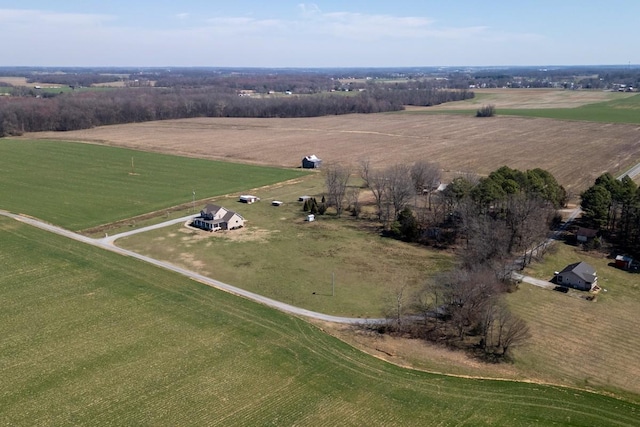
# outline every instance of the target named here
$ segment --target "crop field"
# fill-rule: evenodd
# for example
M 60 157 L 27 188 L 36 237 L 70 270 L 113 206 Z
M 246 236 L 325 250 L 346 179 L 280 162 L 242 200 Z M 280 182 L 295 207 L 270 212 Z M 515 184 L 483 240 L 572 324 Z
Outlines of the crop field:
M 397 292 L 404 287 L 407 294 L 421 288 L 429 277 L 451 268 L 453 262 L 451 253 L 380 237 L 378 232 L 370 222 L 356 220 L 347 213 L 340 219 L 330 216 L 318 216 L 315 222 L 305 222 L 306 215 L 297 199 L 301 195 L 322 193 L 323 180 L 315 175 L 298 182 L 264 189 L 255 194 L 263 200 L 250 205 L 238 203 L 237 199 L 214 199 L 213 203 L 238 211 L 247 221 L 243 229 L 215 233 L 187 228 L 181 224 L 135 235 L 118 240 L 117 245 L 158 259 L 165 260 L 235 286 L 297 306 L 323 313 L 353 317 L 383 317 L 386 309 L 393 306 L 392 301 Z M 285 201 L 278 207 L 271 206 L 270 200 Z
M 299 171 L 163 155 L 103 146 L 62 142 L 0 139 L 0 197 L 2 208 L 16 212 L 28 214 L 70 229 L 78 230 L 193 201 L 193 190 L 197 199 L 241 191 L 302 176 L 306 173 Z
M 576 194 L 590 186 L 595 178 L 605 172 L 620 173 L 640 161 L 640 138 L 637 125 L 565 121 L 541 118 L 497 117 L 483 119 L 465 115 L 432 115 L 409 111 L 398 113 L 287 119 L 200 118 L 110 126 L 64 133 L 63 138 L 180 155 L 296 168 L 304 155 L 316 154 L 327 163 L 336 162 L 348 163 L 355 168 L 360 160 L 369 159 L 374 167 L 381 167 L 400 162 L 411 162 L 417 159 L 439 162 L 449 179 L 459 172 L 486 174 L 504 165 L 523 170 L 539 167 L 548 170 L 570 191 Z M 30 138 L 62 138 L 60 133 L 48 132 L 27 135 Z
M 0 268 L 0 296 L 3 308 L 0 312 L 0 373 L 0 425 L 311 425 L 316 426 L 361 425 L 364 420 L 371 425 L 550 425 L 555 424 L 636 426 L 640 405 L 588 392 L 536 384 L 454 378 L 404 369 L 365 354 L 328 335 L 308 323 L 139 262 L 62 238 L 8 219 L 0 218 Z
M 427 108 L 427 110 L 437 110 L 441 111 L 460 110 L 475 111 L 479 107 L 485 104 L 493 104 L 498 110 L 509 109 L 568 109 L 634 97 L 637 94 L 606 91 L 590 90 L 533 89 L 518 89 L 498 88 L 496 89 L 473 89 L 475 97 L 467 100 L 447 103 Z M 411 110 L 417 107 L 410 107 Z M 419 106 L 420 110 L 425 109 Z

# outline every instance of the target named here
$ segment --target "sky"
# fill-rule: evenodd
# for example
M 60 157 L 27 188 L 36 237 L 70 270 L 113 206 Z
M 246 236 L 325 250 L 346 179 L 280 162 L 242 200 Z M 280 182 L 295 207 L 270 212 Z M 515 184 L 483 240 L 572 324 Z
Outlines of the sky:
M 609 0 L 605 2 L 562 0 L 471 1 L 467 0 L 350 0 L 306 2 L 282 0 L 128 0 L 0 0 L 0 66 L 168 67 L 173 66 L 308 68 L 327 67 L 502 66 L 569 65 L 623 65 L 640 63 L 639 35 L 640 0 Z

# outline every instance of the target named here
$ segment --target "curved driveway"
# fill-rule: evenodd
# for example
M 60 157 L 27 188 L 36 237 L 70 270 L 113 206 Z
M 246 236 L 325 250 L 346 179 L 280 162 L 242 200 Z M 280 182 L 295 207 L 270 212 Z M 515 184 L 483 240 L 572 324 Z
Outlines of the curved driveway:
M 31 217 L 11 213 L 0 209 L 0 214 L 24 223 L 65 237 L 123 255 L 131 257 L 180 274 L 209 286 L 252 300 L 288 313 L 330 322 L 346 324 L 365 324 L 378 323 L 386 319 L 356 318 L 333 316 L 315 312 L 271 299 L 202 275 L 193 271 L 176 266 L 114 245 L 116 239 L 138 233 L 160 228 L 181 222 L 185 222 L 194 217 L 194 215 L 183 217 L 158 224 L 99 239 L 94 239 L 41 221 Z

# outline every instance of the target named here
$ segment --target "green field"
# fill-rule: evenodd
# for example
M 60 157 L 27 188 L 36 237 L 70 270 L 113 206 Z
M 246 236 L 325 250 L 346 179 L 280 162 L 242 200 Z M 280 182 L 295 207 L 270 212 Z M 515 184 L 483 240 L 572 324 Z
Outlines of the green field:
M 512 115 L 530 117 L 538 117 L 565 120 L 573 120 L 612 123 L 623 123 L 640 124 L 640 94 L 630 97 L 586 105 L 580 107 L 559 109 L 552 108 L 548 109 L 503 109 L 497 110 L 497 115 Z
M 31 215 L 72 230 L 79 230 L 192 201 L 194 189 L 198 199 L 242 191 L 306 175 L 304 171 L 263 167 L 164 155 L 96 145 L 55 141 L 43 141 L 0 139 L 0 204 L 3 209 Z
M 633 96 L 604 102 L 600 102 L 572 108 L 541 108 L 537 109 L 515 108 L 496 108 L 496 115 L 499 116 L 507 115 L 512 116 L 546 118 L 563 120 L 586 121 L 608 123 L 619 123 L 640 124 L 640 93 Z M 471 110 L 464 109 L 454 110 L 427 110 L 402 112 L 401 114 L 450 114 L 475 115 L 478 108 Z M 488 102 L 491 99 L 485 96 Z
M 247 220 L 244 229 L 217 233 L 188 229 L 181 224 L 117 240 L 119 246 L 179 265 L 216 279 L 286 303 L 329 314 L 357 317 L 381 317 L 386 307 L 390 307 L 397 290 L 404 285 L 406 296 L 422 287 L 428 278 L 453 266 L 453 259 L 449 252 L 380 237 L 374 222 L 356 220 L 347 213 L 339 220 L 332 215 L 318 216 L 316 221 L 310 223 L 304 220 L 306 216 L 298 197 L 302 195 L 317 195 L 319 201 L 324 188 L 323 178 L 315 174 L 298 182 L 264 189 L 256 193 L 263 201 L 249 205 L 238 203 L 236 199 L 215 199 L 214 203 L 236 210 Z M 271 199 L 285 202 L 282 206 L 275 207 L 270 204 Z M 333 297 L 332 279 L 336 287 Z
M 308 425 L 319 426 L 354 425 L 509 425 L 636 426 L 640 413 L 639 405 L 588 392 L 534 384 L 454 378 L 403 369 L 359 352 L 303 321 L 128 258 L 71 241 L 5 218 L 0 218 L 0 298 L 2 305 L 0 312 L 0 425 Z

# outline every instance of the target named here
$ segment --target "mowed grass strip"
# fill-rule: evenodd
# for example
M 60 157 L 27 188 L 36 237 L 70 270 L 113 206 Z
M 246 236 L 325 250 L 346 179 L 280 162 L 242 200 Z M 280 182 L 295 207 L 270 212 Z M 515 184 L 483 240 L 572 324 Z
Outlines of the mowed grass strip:
M 592 393 L 542 385 L 445 377 L 404 369 L 363 354 L 305 322 L 139 262 L 59 237 L 0 217 L 0 269 L 0 298 L 2 305 L 0 312 L 0 423 L 4 425 L 304 425 L 324 426 L 347 425 L 543 425 L 560 424 L 583 425 L 637 425 L 639 405 Z
M 242 191 L 302 176 L 307 172 L 302 171 L 180 157 L 103 146 L 57 141 L 41 141 L 0 139 L 0 204 L 3 209 L 28 214 L 72 230 L 78 230 L 107 223 L 175 205 L 192 202 L 194 190 L 197 199 Z

